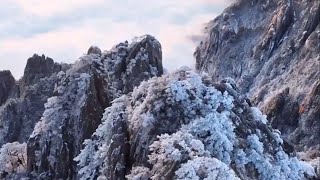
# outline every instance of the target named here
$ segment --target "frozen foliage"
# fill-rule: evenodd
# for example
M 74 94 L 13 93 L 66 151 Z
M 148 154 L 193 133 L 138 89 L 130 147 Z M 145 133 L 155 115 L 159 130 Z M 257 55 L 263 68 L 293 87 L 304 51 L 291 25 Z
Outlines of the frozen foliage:
M 30 148 L 28 156 L 30 160 L 28 167 L 35 168 L 30 170 L 34 176 L 40 176 L 36 174 L 41 172 L 44 178 L 49 178 L 51 174 L 56 171 L 68 171 L 68 167 L 72 166 L 71 162 L 63 156 L 72 157 L 74 153 L 77 153 L 77 149 L 80 149 L 79 141 L 83 138 L 87 130 L 80 133 L 79 132 L 83 126 L 85 117 L 86 117 L 83 113 L 88 102 L 89 96 L 87 94 L 91 86 L 91 76 L 86 73 L 77 73 L 75 69 L 71 69 L 65 73 L 60 73 L 58 82 L 56 83 L 55 92 L 55 96 L 51 97 L 45 105 L 45 110 L 42 117 L 35 127 L 33 132 L 30 137 L 28 149 Z M 92 118 L 91 123 L 96 122 Z M 59 160 L 61 159 L 66 159 L 63 161 Z M 76 128 L 76 131 L 71 130 Z
M 309 164 L 311 164 L 314 168 L 318 177 L 320 177 L 320 157 L 317 157 L 315 158 L 319 152 L 319 150 L 310 150 L 306 152 L 298 152 L 297 155 L 299 158 L 299 159 L 303 159 L 305 161 Z
M 294 157 L 287 156 L 282 147 L 283 142 L 279 132 L 270 128 L 265 117 L 258 109 L 249 106 L 244 96 L 237 95 L 237 89 L 228 82 L 213 85 L 206 76 L 201 77 L 185 67 L 175 72 L 144 82 L 131 93 L 115 100 L 112 106 L 106 109 L 103 119 L 103 123 L 96 131 L 90 140 L 86 140 L 85 147 L 76 159 L 80 169 L 79 174 L 82 179 L 91 179 L 95 177 L 110 179 L 117 178 L 146 179 L 150 178 L 155 180 L 160 179 L 218 179 L 304 179 L 305 176 L 312 177 L 314 173 L 312 167 Z
M 196 158 L 197 157 L 209 157 L 209 152 L 205 151 L 204 146 L 202 142 L 196 139 L 190 134 L 180 131 L 171 135 L 165 134 L 158 137 L 159 140 L 155 141 L 150 147 L 151 155 L 149 155 L 149 163 L 153 164 L 152 175 L 151 179 L 161 179 L 162 175 L 169 169 L 163 167 L 170 166 L 175 167 L 175 164 L 183 162 L 187 160 Z
M 194 137 L 190 134 L 180 131 L 178 131 L 178 132 L 171 135 L 165 134 L 159 136 L 157 141 L 156 141 L 150 146 L 151 154 L 149 157 L 149 162 L 153 164 L 158 163 L 162 163 L 162 166 L 168 162 L 169 161 L 180 161 L 187 157 L 183 157 L 183 156 L 187 156 L 188 158 L 192 158 L 196 156 L 208 156 L 209 154 L 208 152 L 204 150 L 204 146 L 202 142 L 198 140 L 194 139 Z
M 130 43 L 127 41 L 120 43 L 115 46 L 109 51 L 104 52 L 99 60 L 95 60 L 95 64 L 98 70 L 96 71 L 103 73 L 107 81 L 107 90 L 110 97 L 114 99 L 133 90 L 133 87 L 138 86 L 142 80 L 146 80 L 154 76 L 160 76 L 163 72 L 161 64 L 160 66 L 162 55 L 161 46 L 159 42 L 153 37 L 149 35 L 145 35 L 137 39 L 135 39 Z M 160 62 L 154 62 L 154 59 L 158 61 Z
M 0 179 L 3 178 L 8 175 L 16 173 L 24 173 L 26 172 L 27 164 L 27 147 L 26 143 L 21 144 L 17 142 L 12 142 L 14 143 L 8 143 L 3 145 L 0 150 Z
M 215 157 L 216 157 L 225 163 L 229 165 L 231 163 L 231 159 L 230 155 L 232 154 L 234 144 L 236 144 L 236 139 L 234 131 L 234 127 L 227 112 L 219 113 L 214 111 L 204 118 L 199 119 L 193 122 L 186 126 L 190 133 L 199 138 L 204 143 L 207 150 Z
M 131 169 L 131 174 L 130 174 L 125 177 L 129 180 L 148 180 L 150 177 L 150 170 L 148 168 L 144 167 L 133 167 L 132 171 Z
M 175 173 L 177 177 L 177 179 L 186 180 L 201 180 L 199 179 L 208 180 L 216 179 L 221 180 L 240 180 L 235 174 L 227 165 L 220 161 L 215 158 L 201 157 L 196 157 L 195 159 L 191 160 L 190 160 L 186 163 L 181 165 L 181 168 L 176 171 Z
M 69 109 L 65 106 L 69 104 L 65 100 L 67 99 L 72 100 L 77 103 L 77 107 L 81 107 L 84 105 L 86 98 L 85 92 L 89 85 L 90 77 L 88 74 L 83 73 L 79 74 L 67 76 L 65 74 L 59 74 L 61 81 L 61 85 L 55 88 L 57 92 L 61 96 L 54 96 L 48 99 L 47 103 L 45 105 L 45 110 L 41 119 L 36 125 L 33 132 L 30 137 L 34 137 L 44 132 L 54 135 L 58 135 L 59 128 L 57 128 L 61 123 L 68 115 L 67 113 Z M 73 114 L 76 115 L 80 113 L 79 109 L 74 109 Z M 76 94 L 73 90 L 77 89 Z M 64 82 L 69 82 L 68 84 L 64 84 Z
M 84 142 L 85 148 L 81 151 L 80 155 L 74 159 L 79 162 L 78 166 L 82 167 L 79 172 L 81 179 L 91 179 L 97 175 L 100 174 L 107 169 L 109 164 L 107 156 L 108 156 L 108 151 L 113 141 L 118 139 L 112 139 L 115 137 L 120 136 L 120 134 L 114 134 L 114 131 L 112 131 L 115 125 L 126 118 L 125 106 L 124 101 L 124 97 L 120 97 L 122 98 L 117 99 L 113 102 L 113 106 L 107 108 L 102 119 L 102 123 L 94 134 L 92 139 L 87 140 Z M 120 156 L 122 155 L 116 154 L 112 154 L 115 156 Z
M 253 163 L 259 174 L 259 178 L 262 179 L 271 180 L 275 179 L 279 180 L 294 179 L 304 179 L 304 172 L 307 176 L 311 177 L 315 175 L 312 166 L 300 161 L 295 157 L 289 157 L 284 151 L 280 150 L 275 153 L 275 157 L 265 156 L 264 151 L 263 143 L 259 139 L 257 135 L 254 134 L 247 137 L 247 142 L 249 147 L 247 149 L 247 153 L 246 157 L 241 157 L 247 159 L 246 163 Z
M 265 124 L 267 123 L 267 116 L 262 114 L 262 113 L 257 107 L 253 107 L 251 108 L 252 114 L 253 115 L 255 120 L 260 121 Z

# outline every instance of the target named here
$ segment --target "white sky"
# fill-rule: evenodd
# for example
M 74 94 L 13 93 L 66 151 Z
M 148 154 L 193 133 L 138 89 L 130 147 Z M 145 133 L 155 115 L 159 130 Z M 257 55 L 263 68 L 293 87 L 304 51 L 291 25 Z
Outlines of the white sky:
M 97 45 L 103 50 L 109 50 L 113 45 L 126 40 L 130 40 L 135 36 L 150 34 L 156 37 L 162 45 L 163 51 L 163 64 L 166 69 L 172 70 L 185 65 L 193 67 L 195 62 L 192 55 L 196 45 L 190 40 L 190 36 L 200 34 L 203 25 L 220 13 L 229 4 L 227 0 L 110 0 L 50 0 L 0 0 L 0 70 L 10 70 L 16 78 L 21 78 L 27 59 L 35 53 L 40 54 L 44 54 L 52 58 L 58 62 L 63 62 L 72 63 L 85 52 L 92 45 Z

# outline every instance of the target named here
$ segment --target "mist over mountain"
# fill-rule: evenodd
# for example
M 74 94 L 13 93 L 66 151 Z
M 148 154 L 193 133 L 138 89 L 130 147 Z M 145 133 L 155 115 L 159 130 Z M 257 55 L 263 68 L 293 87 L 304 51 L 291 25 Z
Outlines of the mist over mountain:
M 201 36 L 195 35 L 190 38 L 201 43 L 195 48 L 194 57 L 196 64 L 195 71 L 188 67 L 178 67 L 175 71 L 167 72 L 163 66 L 162 47 L 159 41 L 151 35 L 145 35 L 116 44 L 109 50 L 102 51 L 99 47 L 91 46 L 85 54 L 72 64 L 58 63 L 48 56 L 35 54 L 28 59 L 22 79 L 15 80 L 10 71 L 0 71 L 0 179 L 82 179 L 117 180 L 208 179 L 263 179 L 280 180 L 293 179 L 320 179 L 320 1 L 316 0 L 241 0 L 235 2 L 221 14 L 207 24 Z

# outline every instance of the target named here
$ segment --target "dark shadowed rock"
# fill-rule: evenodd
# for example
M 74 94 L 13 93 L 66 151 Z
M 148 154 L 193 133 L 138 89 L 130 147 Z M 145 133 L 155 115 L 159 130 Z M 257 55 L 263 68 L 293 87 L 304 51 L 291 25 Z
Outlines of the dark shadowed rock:
M 101 49 L 99 47 L 95 46 L 91 46 L 88 50 L 87 54 L 89 55 L 92 54 L 96 54 L 101 55 L 102 53 Z
M 27 86 L 25 91 L 20 97 L 8 100 L 4 105 L 0 107 L 0 146 L 6 143 L 18 141 L 19 143 L 26 142 L 29 138 L 29 137 L 32 132 L 35 125 L 40 119 L 42 115 L 45 108 L 44 105 L 48 98 L 53 95 L 53 90 L 56 80 L 55 73 L 50 77 L 41 79 L 35 84 L 31 86 Z
M 39 121 L 45 109 L 44 105 L 49 97 L 53 96 L 53 92 L 56 81 L 56 72 L 61 70 L 64 71 L 68 69 L 70 65 L 66 64 L 60 64 L 54 63 L 52 59 L 42 56 L 34 55 L 33 57 L 29 58 L 25 69 L 25 73 L 21 80 L 16 83 L 10 72 L 4 72 L 2 77 L 9 77 L 0 81 L 3 84 L 11 84 L 12 88 L 6 90 L 9 94 L 10 99 L 6 100 L 2 106 L 0 106 L 0 146 L 6 143 L 10 143 L 16 141 L 22 143 L 27 141 L 34 128 L 35 124 Z M 4 93 L 0 93 L 2 95 L 7 95 Z
M 0 71 L 0 106 L 8 99 L 17 97 L 19 92 L 17 87 L 16 82 L 10 71 Z
M 160 43 L 153 37 L 149 35 L 145 35 L 141 41 L 135 43 L 132 49 L 128 52 L 128 56 L 126 59 L 126 66 L 128 67 L 126 75 L 124 78 L 126 86 L 125 87 L 125 93 L 131 92 L 135 86 L 139 86 L 142 80 L 146 80 L 153 76 L 159 76 L 163 74 L 162 57 L 162 52 Z
M 299 110 L 299 105 L 297 101 L 293 99 L 292 98 L 289 94 L 289 88 L 286 88 L 285 90 L 267 100 L 266 102 L 262 107 L 263 112 L 266 113 L 268 119 L 274 128 L 279 129 L 283 134 L 287 134 L 291 132 L 297 128 L 299 124 L 298 125 L 299 115 L 300 117 Z
M 289 139 L 296 145 L 302 149 L 306 151 L 309 146 L 314 146 L 313 150 L 314 149 L 318 149 L 316 150 L 320 151 L 320 81 L 316 81 L 312 87 L 311 85 L 311 91 L 307 93 L 307 94 L 301 104 L 299 110 L 299 114 L 303 120 L 299 122 L 299 126 L 298 127 L 294 132 L 295 133 L 290 134 Z
M 49 58 L 50 57 L 45 57 L 45 55 L 40 56 L 36 54 L 33 55 L 33 56 L 28 59 L 24 72 L 23 78 L 21 80 L 20 84 L 21 92 L 23 92 L 24 91 L 26 86 L 32 85 L 38 82 L 42 78 L 46 77 L 50 77 L 54 72 L 58 72 L 62 70 L 62 66 L 61 65 L 54 62 L 53 59 Z

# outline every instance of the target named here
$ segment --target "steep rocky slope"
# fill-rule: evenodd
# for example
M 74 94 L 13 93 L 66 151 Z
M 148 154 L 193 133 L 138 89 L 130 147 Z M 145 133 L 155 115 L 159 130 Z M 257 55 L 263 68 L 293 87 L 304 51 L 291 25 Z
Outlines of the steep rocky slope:
M 320 150 L 320 96 L 319 92 L 320 82 L 320 0 L 250 0 L 246 1 L 239 1 L 227 9 L 219 16 L 209 23 L 206 28 L 206 37 L 197 48 L 195 54 L 198 72 L 207 72 L 215 81 L 228 77 L 234 78 L 242 93 L 247 93 L 253 104 L 261 108 L 274 128 L 279 129 L 286 140 L 294 145 L 297 151 L 302 151 L 307 149 Z
M 149 34 L 135 39 L 130 44 L 126 41 L 115 46 L 109 51 L 102 52 L 98 47 L 91 46 L 86 55 L 82 56 L 75 64 L 58 64 L 48 57 L 35 55 L 28 59 L 24 75 L 19 81 L 15 80 L 9 71 L 0 71 L 0 146 L 4 145 L 0 157 L 0 163 L 4 164 L 9 161 L 16 161 L 10 166 L 0 166 L 0 178 L 19 179 L 26 176 L 41 179 L 76 179 L 76 163 L 72 160 L 80 151 L 83 141 L 91 136 L 101 122 L 101 118 L 105 108 L 110 106 L 113 99 L 130 92 L 143 81 L 155 76 L 163 75 L 161 44 Z M 22 150 L 27 149 L 27 154 L 22 156 L 28 158 L 24 160 L 9 157 L 14 157 L 14 149 L 18 147 Z M 11 149 L 8 155 L 6 149 Z M 24 144 L 19 145 L 16 141 Z M 27 171 L 21 169 L 26 167 Z
M 52 97 L 50 97 L 45 105 L 45 110 L 41 119 L 36 125 L 34 130 L 29 139 L 27 145 L 28 171 L 33 178 L 48 179 L 76 179 L 76 164 L 72 159 L 79 153 L 85 139 L 90 138 L 92 134 L 101 122 L 102 115 L 105 108 L 110 106 L 112 101 L 123 94 L 126 94 L 132 91 L 134 87 L 139 85 L 142 81 L 154 76 L 160 76 L 163 72 L 162 65 L 161 44 L 151 36 L 147 35 L 138 39 L 130 44 L 128 42 L 120 43 L 110 50 L 102 53 L 97 47 L 91 47 L 86 55 L 81 57 L 79 61 L 73 65 L 70 69 L 65 72 L 62 71 L 58 73 Z
M 68 66 L 54 63 L 52 59 L 44 56 L 45 55 L 39 56 L 35 54 L 35 55 L 28 59 L 23 78 L 17 82 L 15 81 L 10 72 L 6 71 L 7 79 L 4 79 L 4 92 L 0 94 L 3 95 L 10 94 L 4 104 L 0 108 L 0 146 L 3 144 L 16 141 L 21 142 L 26 142 L 34 128 L 36 122 L 38 122 L 44 111 L 44 104 L 47 100 L 47 99 L 53 95 L 53 90 L 56 79 L 56 73 L 67 68 Z
M 265 116 L 255 107 L 251 107 L 248 99 L 238 91 L 232 80 L 225 80 L 220 83 L 212 83 L 209 77 L 202 77 L 188 69 L 183 68 L 173 73 L 144 82 L 131 93 L 115 100 L 112 106 L 106 109 L 102 122 L 90 140 L 85 141 L 85 147 L 75 160 L 79 162 L 80 170 L 80 179 L 128 179 L 132 180 L 165 179 L 274 179 L 302 179 L 314 177 L 314 169 L 309 165 L 288 154 L 292 152 L 291 149 L 286 149 L 283 141 L 280 137 L 280 132 L 271 128 Z

